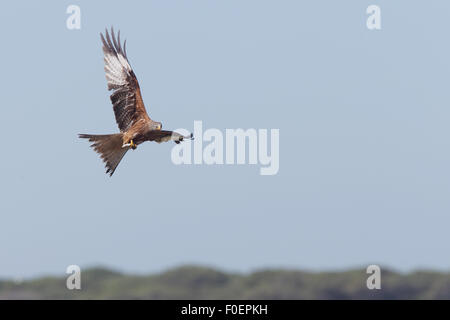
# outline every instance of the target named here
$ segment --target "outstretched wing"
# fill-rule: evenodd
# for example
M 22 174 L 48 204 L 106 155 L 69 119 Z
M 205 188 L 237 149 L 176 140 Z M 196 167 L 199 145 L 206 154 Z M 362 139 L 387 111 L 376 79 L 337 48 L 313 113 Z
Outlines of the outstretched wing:
M 151 130 L 146 134 L 146 138 L 150 141 L 154 141 L 158 143 L 173 141 L 178 144 L 179 143 L 185 139 L 193 139 L 193 137 L 192 132 L 189 136 L 184 136 L 178 133 L 173 131 L 159 130 Z
M 100 33 L 103 45 L 105 67 L 104 68 L 106 75 L 108 90 L 113 90 L 112 96 L 110 96 L 117 123 L 121 132 L 127 131 L 137 120 L 151 121 L 145 109 L 137 79 L 128 61 L 126 53 L 126 40 L 122 48 L 120 40 L 120 30 L 116 40 L 113 28 L 111 28 L 112 41 L 107 29 L 105 33 L 105 37 Z

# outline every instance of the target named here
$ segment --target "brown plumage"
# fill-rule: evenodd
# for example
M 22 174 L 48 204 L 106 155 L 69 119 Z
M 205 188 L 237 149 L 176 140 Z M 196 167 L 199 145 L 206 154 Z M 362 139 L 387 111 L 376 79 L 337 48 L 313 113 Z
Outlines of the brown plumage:
M 155 141 L 159 143 L 172 140 L 176 143 L 180 143 L 183 139 L 193 139 L 192 134 L 188 136 L 184 136 L 175 132 L 162 130 L 162 126 L 161 122 L 153 121 L 148 115 L 146 111 L 140 90 L 139 84 L 134 72 L 131 67 L 126 54 L 126 40 L 122 47 L 120 39 L 120 30 L 116 39 L 113 28 L 111 28 L 111 38 L 107 29 L 104 35 L 100 34 L 103 45 L 105 67 L 104 68 L 106 76 L 108 90 L 114 90 L 110 97 L 112 103 L 115 116 L 120 132 L 116 134 L 102 135 L 80 134 L 79 137 L 89 139 L 95 151 L 99 153 L 105 164 L 108 173 L 112 176 L 118 165 L 123 157 L 129 149 L 136 149 L 136 146 L 146 141 Z

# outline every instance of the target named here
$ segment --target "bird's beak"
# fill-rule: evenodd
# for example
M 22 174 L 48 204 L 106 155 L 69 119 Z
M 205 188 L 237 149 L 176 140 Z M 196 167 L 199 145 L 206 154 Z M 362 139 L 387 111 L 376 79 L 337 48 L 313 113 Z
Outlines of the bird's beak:
M 161 130 L 162 126 L 159 124 L 157 129 L 160 130 Z

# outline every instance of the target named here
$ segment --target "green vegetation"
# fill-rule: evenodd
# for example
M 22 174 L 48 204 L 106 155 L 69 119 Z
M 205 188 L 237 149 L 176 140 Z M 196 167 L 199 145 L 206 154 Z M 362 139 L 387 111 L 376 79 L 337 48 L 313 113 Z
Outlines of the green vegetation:
M 424 271 L 407 274 L 402 274 L 382 269 L 381 290 L 368 290 L 366 286 L 367 275 L 363 269 L 341 272 L 322 272 L 318 273 L 289 270 L 266 270 L 245 274 L 226 273 L 214 269 L 194 266 L 184 266 L 160 274 L 150 275 L 129 275 L 102 268 L 92 268 L 81 273 L 82 290 L 67 290 L 66 285 L 66 276 L 56 277 L 47 277 L 26 281 L 20 283 L 7 280 L 0 281 L 0 299 L 450 299 L 450 274 Z

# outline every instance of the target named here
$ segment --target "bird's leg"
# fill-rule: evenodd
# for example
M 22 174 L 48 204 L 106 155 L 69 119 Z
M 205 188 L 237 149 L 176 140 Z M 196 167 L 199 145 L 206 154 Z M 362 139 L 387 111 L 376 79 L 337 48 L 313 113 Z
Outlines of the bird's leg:
M 130 143 L 124 144 L 123 143 L 122 148 L 123 148 L 129 147 L 134 150 L 138 147 L 137 146 L 132 139 L 128 142 Z

